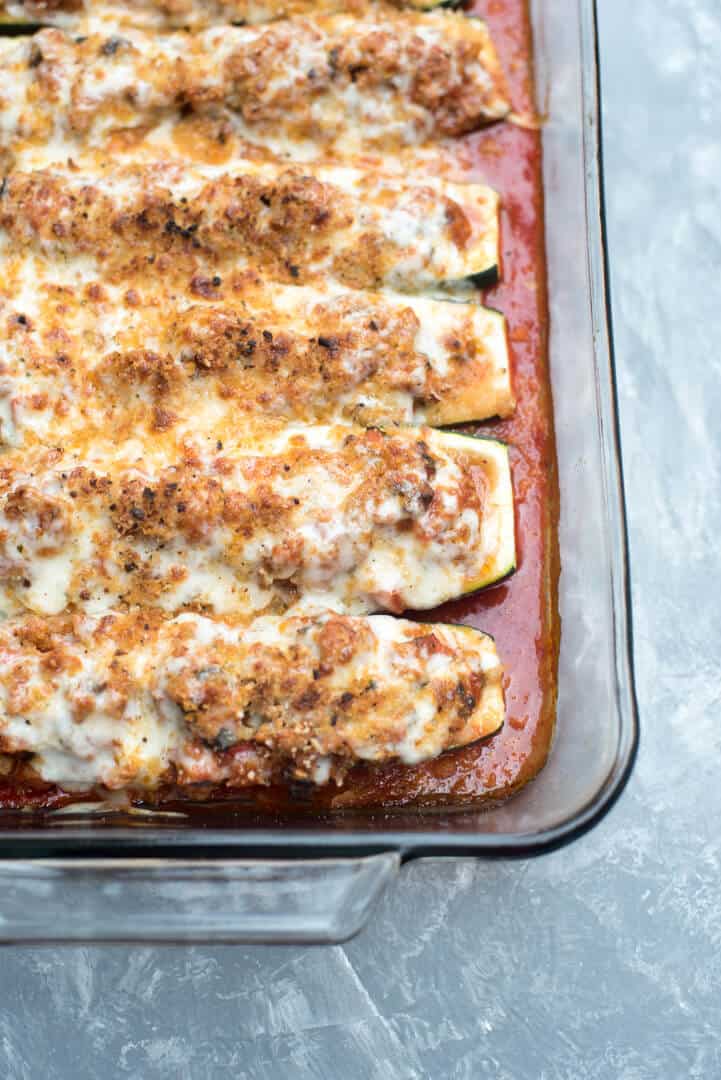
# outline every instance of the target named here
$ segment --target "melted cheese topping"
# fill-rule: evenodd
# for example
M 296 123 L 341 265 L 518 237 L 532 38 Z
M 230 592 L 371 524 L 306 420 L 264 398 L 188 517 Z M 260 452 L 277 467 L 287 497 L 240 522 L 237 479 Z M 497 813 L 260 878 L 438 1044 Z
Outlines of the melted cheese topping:
M 221 783 L 240 787 L 288 778 L 340 783 L 354 761 L 415 763 L 493 734 L 503 722 L 502 672 L 492 639 L 468 628 L 417 624 L 383 617 L 349 618 L 325 612 L 309 617 L 265 617 L 248 626 L 188 613 L 168 620 L 146 614 L 14 619 L 0 627 L 0 750 L 32 754 L 30 768 L 45 780 L 83 789 L 95 787 L 145 789 L 164 784 Z
M 231 171 L 212 168 L 193 169 L 167 163 L 152 166 L 108 167 L 100 175 L 85 175 L 70 169 L 15 173 L 6 179 L 0 205 L 0 226 L 6 255 L 29 249 L 55 259 L 91 258 L 107 273 L 119 274 L 164 259 L 176 272 L 244 265 L 261 270 L 271 279 L 292 284 L 332 279 L 355 288 L 388 287 L 414 291 L 498 266 L 498 197 L 485 186 L 428 179 L 424 184 L 410 184 L 397 177 L 345 168 L 314 167 L 313 171 L 248 163 Z
M 458 136 L 509 113 L 497 58 L 484 23 L 448 13 L 394 13 L 381 7 L 359 18 L 345 13 L 284 20 L 266 27 L 219 27 L 192 34 L 149 34 L 133 30 L 74 37 L 59 30 L 43 30 L 29 39 L 0 43 L 0 141 L 12 153 L 60 154 L 61 161 L 85 146 L 103 147 L 120 130 L 143 128 L 139 136 L 183 110 L 221 118 L 231 134 L 284 156 L 315 157 L 319 151 L 353 154 L 371 149 L 390 151 L 445 136 Z
M 193 278 L 173 288 L 160 281 L 131 288 L 127 280 L 114 285 L 73 271 L 73 266 L 24 255 L 6 261 L 0 299 L 0 443 L 18 449 L 38 444 L 70 446 L 79 451 L 105 437 L 119 443 L 139 437 L 148 443 L 171 430 L 177 443 L 197 429 L 211 431 L 222 443 L 235 440 L 241 416 L 245 425 L 257 416 L 308 421 L 337 418 L 366 425 L 424 422 L 456 423 L 510 412 L 513 406 L 504 317 L 477 305 L 451 304 L 416 298 L 353 292 L 325 285 L 273 288 L 253 274 L 232 273 L 217 279 Z
M 110 0 L 9 0 L 0 6 L 0 16 L 21 22 L 29 20 L 83 32 L 106 27 L 132 27 L 156 30 L 188 27 L 196 30 L 219 24 L 238 23 L 253 25 L 297 15 L 340 12 L 361 14 L 371 6 L 363 0 L 125 0 L 121 4 Z M 427 10 L 437 6 L 442 0 L 401 0 L 393 6 Z
M 0 464 L 0 602 L 7 613 L 28 609 L 46 616 L 80 604 L 95 611 L 121 603 L 154 604 L 170 612 L 189 606 L 222 613 L 286 609 L 300 603 L 351 612 L 431 607 L 504 575 L 513 563 L 513 516 L 506 449 L 497 443 L 450 435 L 423 428 L 384 432 L 346 427 L 284 427 L 280 430 L 254 431 L 249 444 L 219 447 L 208 433 L 185 441 L 180 454 L 160 438 L 153 445 L 100 443 L 80 455 L 60 449 L 6 456 Z

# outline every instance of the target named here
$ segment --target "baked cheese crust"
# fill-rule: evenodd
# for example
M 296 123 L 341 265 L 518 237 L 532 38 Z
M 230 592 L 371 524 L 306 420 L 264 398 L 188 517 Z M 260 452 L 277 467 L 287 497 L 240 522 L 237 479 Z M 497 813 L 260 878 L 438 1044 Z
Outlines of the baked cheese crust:
M 285 610 L 300 602 L 352 613 L 429 608 L 502 577 L 514 564 L 513 512 L 507 451 L 502 444 L 419 428 L 386 431 L 338 426 L 288 427 L 265 434 L 254 432 L 249 444 L 220 445 L 209 432 L 185 440 L 181 454 L 159 438 L 156 443 L 98 444 L 81 453 L 57 449 L 6 455 L 0 461 L 0 603 L 7 614 L 27 610 L 44 615 L 59 613 L 69 606 L 100 610 L 120 603 L 156 605 L 170 612 L 189 607 L 221 613 Z
M 455 423 L 511 413 L 513 404 L 505 321 L 499 313 L 475 305 L 346 290 L 321 283 L 312 287 L 273 286 L 254 272 L 210 277 L 193 275 L 173 286 L 160 280 L 112 283 L 30 255 L 7 260 L 0 294 L 0 445 L 17 449 L 59 445 L 80 451 L 106 437 L 119 444 L 135 438 L 149 443 L 170 431 L 178 443 L 198 430 L 212 431 L 219 440 L 230 443 L 255 419 L 305 421 L 340 419 L 364 425 Z
M 83 255 L 109 274 L 127 274 L 164 258 L 173 271 L 209 267 L 216 271 L 243 265 L 257 269 L 274 281 L 299 284 L 330 280 L 354 288 L 374 289 L 385 287 L 414 292 L 474 275 L 494 272 L 498 265 L 498 196 L 487 186 L 428 179 L 421 183 L 410 183 L 399 177 L 345 168 L 307 169 L 245 164 L 231 170 L 164 163 L 155 165 L 113 167 L 91 176 L 70 168 L 11 173 L 4 181 L 0 203 L 0 252 L 33 250 L 60 261 Z
M 261 27 L 218 27 L 192 35 L 147 33 L 130 30 L 76 36 L 57 29 L 42 30 L 30 38 L 0 42 L 0 140 L 6 151 L 19 155 L 26 151 L 56 162 L 92 145 L 103 147 L 112 132 L 136 128 L 151 129 L 186 112 L 222 116 L 232 133 L 284 156 L 314 158 L 320 153 L 353 154 L 369 150 L 394 151 L 445 137 L 456 137 L 506 115 L 509 111 L 497 58 L 484 23 L 451 13 L 414 13 L 376 9 L 360 18 L 344 14 L 289 19 Z
M 492 639 L 469 628 L 412 623 L 383 616 L 351 618 L 328 612 L 307 616 L 261 618 L 250 625 L 188 613 L 168 620 L 155 613 L 113 613 L 97 616 L 80 615 L 10 620 L 0 626 L 0 752 L 33 754 L 29 767 L 39 777 L 72 790 L 101 787 L 147 793 L 162 785 L 222 784 L 235 788 L 290 779 L 340 783 L 355 762 L 413 764 L 493 734 L 503 722 L 502 671 Z

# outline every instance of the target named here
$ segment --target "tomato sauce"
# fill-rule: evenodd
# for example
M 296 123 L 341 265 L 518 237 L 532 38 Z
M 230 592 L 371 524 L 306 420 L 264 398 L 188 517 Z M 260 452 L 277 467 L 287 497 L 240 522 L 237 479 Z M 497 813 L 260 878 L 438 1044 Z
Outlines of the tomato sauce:
M 471 12 L 486 19 L 505 70 L 514 111 L 523 123 L 507 122 L 468 137 L 459 149 L 459 159 L 500 192 L 502 199 L 502 282 L 482 295 L 483 302 L 502 311 L 507 319 L 517 408 L 512 418 L 469 426 L 466 430 L 503 439 L 511 445 L 517 528 L 518 568 L 513 576 L 498 586 L 423 614 L 423 621 L 442 620 L 469 624 L 494 635 L 506 673 L 507 718 L 502 730 L 486 742 L 448 753 L 419 766 L 356 767 L 341 789 L 332 784 L 320 789 L 277 788 L 213 793 L 213 799 L 232 799 L 257 811 L 345 809 L 408 805 L 461 804 L 507 797 L 538 773 L 548 758 L 555 718 L 559 621 L 557 611 L 558 552 L 557 547 L 558 489 L 547 351 L 548 323 L 544 253 L 541 136 L 535 124 L 531 37 L 526 0 L 476 0 Z M 49 784 L 26 784 L 8 775 L 0 783 L 0 807 L 56 807 L 79 799 Z M 175 809 L 189 809 L 189 803 L 178 804 L 178 790 L 167 794 Z M 190 817 L 203 816 L 200 803 Z M 207 790 L 192 797 L 209 797 Z

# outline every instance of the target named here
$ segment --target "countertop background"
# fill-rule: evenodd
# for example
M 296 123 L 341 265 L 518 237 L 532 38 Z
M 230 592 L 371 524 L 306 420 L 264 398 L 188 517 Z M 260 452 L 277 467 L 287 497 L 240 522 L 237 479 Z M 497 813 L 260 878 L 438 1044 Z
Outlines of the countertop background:
M 721 6 L 718 0 L 599 0 L 610 257 L 632 557 L 636 658 L 643 736 L 639 764 L 623 799 L 599 827 L 565 850 L 529 862 L 491 863 L 433 859 L 412 864 L 382 900 L 368 929 L 346 946 L 327 948 L 4 948 L 0 954 L 0 1075 L 7 1080 L 96 1080 L 101 1077 L 357 1080 L 654 1080 L 721 1077 L 721 782 L 718 777 L 721 736 L 721 355 Z

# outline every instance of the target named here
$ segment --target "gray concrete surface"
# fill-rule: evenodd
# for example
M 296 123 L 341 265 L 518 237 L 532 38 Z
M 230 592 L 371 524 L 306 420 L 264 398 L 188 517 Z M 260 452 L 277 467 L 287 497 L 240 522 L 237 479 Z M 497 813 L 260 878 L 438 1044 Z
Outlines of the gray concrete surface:
M 636 773 L 623 800 L 601 826 L 565 851 L 527 863 L 485 865 L 467 860 L 412 864 L 382 902 L 369 930 L 343 948 L 6 949 L 0 953 L 0 1075 L 7 1080 L 80 1080 L 119 1076 L 145 1080 L 217 1077 L 334 1080 L 480 1080 L 654 1080 L 721 1077 L 721 898 L 719 749 L 721 742 L 721 606 L 718 602 L 721 523 L 721 8 L 718 0 L 600 0 L 610 237 L 624 450 L 630 508 L 638 681 L 645 737 Z

